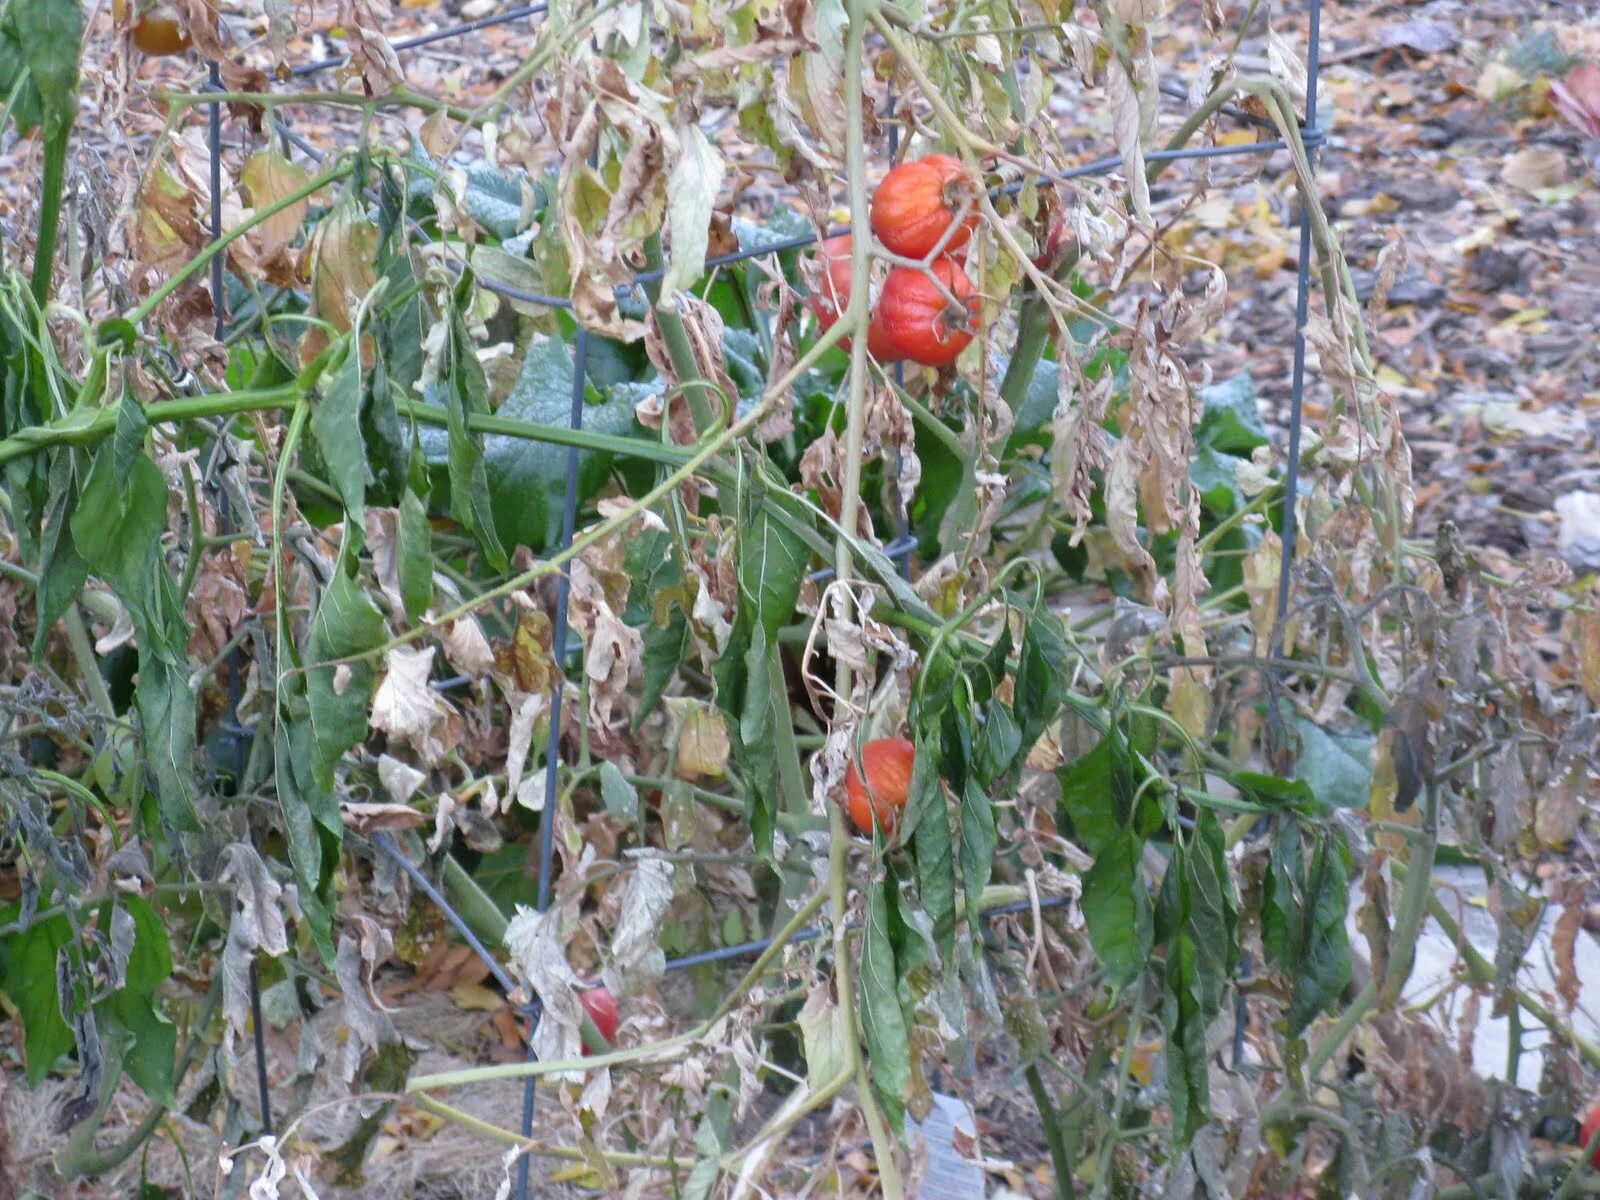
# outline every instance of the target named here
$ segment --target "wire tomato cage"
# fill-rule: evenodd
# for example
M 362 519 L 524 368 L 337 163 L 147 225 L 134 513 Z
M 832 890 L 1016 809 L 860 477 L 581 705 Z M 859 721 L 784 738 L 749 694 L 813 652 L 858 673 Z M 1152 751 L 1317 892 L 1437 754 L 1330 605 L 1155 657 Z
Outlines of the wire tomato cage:
M 1288 433 L 1282 525 L 1282 551 L 1276 614 L 1279 640 L 1287 611 L 1296 549 L 1296 504 L 1299 482 L 1313 229 L 1303 205 L 1297 217 L 1299 239 L 1290 397 L 1284 421 Z M 429 876 L 387 833 L 376 833 L 371 840 L 442 913 L 508 994 L 516 991 L 516 982 Z M 551 690 L 544 801 L 539 823 L 537 909 L 544 913 L 550 906 L 554 824 L 560 770 L 559 737 L 562 690 L 558 682 Z M 1316 124 L 1322 0 L 1307 0 L 1306 115 L 1298 129 L 1311 166 L 1327 134 Z M 545 13 L 548 5 L 533 3 L 391 43 L 395 51 L 411 50 Z M 1148 163 L 1271 155 L 1291 148 L 1283 139 L 1250 143 L 1152 151 L 1143 156 Z M 211 232 L 213 244 L 222 239 L 221 101 L 207 101 Z M 259 986 L 253 960 L 250 981 L 259 1104 L 263 1133 L 273 1133 Z M 771 947 L 774 939 L 762 938 L 668 959 L 668 971 L 757 956 Z M 820 240 L 812 234 L 764 240 L 759 246 L 705 258 L 707 269 L 805 248 Z M 569 429 L 582 431 L 590 333 L 579 323 L 573 344 L 574 364 Z M 559 553 L 571 549 L 577 506 L 578 445 L 569 440 Z M 564 564 L 559 574 L 551 653 L 557 663 L 567 662 L 570 569 Z M 519 303 L 571 310 L 571 301 L 478 277 L 477 286 Z M 1114 172 L 1123 165 L 1121 155 L 1102 156 L 1061 172 L 1036 174 L 1038 182 L 1059 183 Z M 233 736 L 236 767 L 240 771 L 254 728 L 237 724 L 240 675 L 232 670 L 226 731 Z M 212 249 L 210 278 L 219 341 L 227 330 L 223 256 Z M 1066 905 L 1069 897 L 1048 897 L 998 906 L 978 912 L 977 920 Z M 317 162 L 326 156 L 274 112 L 273 129 L 284 142 Z M 914 543 L 902 513 L 895 537 L 883 551 L 907 570 Z M 307 78 L 346 64 L 348 55 L 334 55 L 289 68 L 288 78 Z M 523 1139 L 531 1137 L 537 1076 L 527 1076 L 521 1123 Z M 1224 105 L 1219 112 L 1256 129 L 1271 129 L 1271 123 L 1234 105 Z M 623 294 L 663 278 L 664 268 L 641 271 L 617 291 Z M 529 1158 L 520 1156 L 515 1196 L 525 1200 L 529 1181 Z M 206 91 L 223 92 L 218 63 L 207 63 Z M 522 1008 L 529 1021 L 529 1058 L 540 1007 L 536 1000 Z M 788 936 L 791 944 L 817 939 L 824 927 L 808 926 Z M 886 122 L 889 157 L 899 154 L 899 125 Z M 226 492 L 219 490 L 219 514 L 225 530 L 231 525 Z M 1184 99 L 1188 93 L 1176 82 L 1161 86 L 1162 94 Z M 441 689 L 464 685 L 470 678 L 462 676 L 434 682 Z M 1020 181 L 996 190 L 1015 195 L 1024 185 Z M 827 580 L 831 568 L 812 573 L 812 580 Z M 851 232 L 845 227 L 828 231 L 827 236 Z

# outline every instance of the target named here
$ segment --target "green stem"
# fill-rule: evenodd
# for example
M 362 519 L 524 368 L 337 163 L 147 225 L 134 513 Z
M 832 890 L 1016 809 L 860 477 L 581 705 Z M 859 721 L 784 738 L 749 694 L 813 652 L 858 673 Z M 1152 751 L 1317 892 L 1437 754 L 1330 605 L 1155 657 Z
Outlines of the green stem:
M 1024 1075 L 1040 1116 L 1056 1177 L 1056 1193 L 1060 1200 L 1072 1200 L 1075 1196 L 1072 1167 L 1067 1151 L 1058 1113 L 1036 1063 L 1031 1063 L 1025 1068 Z
M 702 377 L 684 322 L 671 296 L 663 303 L 661 278 L 657 277 L 645 285 L 645 290 L 652 307 L 678 383 L 689 403 L 696 434 L 703 435 L 716 424 L 717 418 L 711 408 L 707 394 L 713 386 Z M 660 233 L 653 233 L 645 240 L 644 249 L 647 267 L 652 271 L 660 271 L 664 263 Z M 729 398 L 724 396 L 720 401 L 726 409 Z
M 768 648 L 769 659 L 768 672 L 771 696 L 771 719 L 777 743 L 776 748 L 780 782 L 789 813 L 796 817 L 811 817 L 810 790 L 807 785 L 800 752 L 795 737 L 780 645 L 775 643 Z
M 79 604 L 75 601 L 68 605 L 62 619 L 66 631 L 69 647 L 90 698 L 95 707 L 107 716 L 115 716 L 115 710 L 85 625 Z
M 50 298 L 55 251 L 58 234 L 68 143 L 72 128 L 69 124 L 46 138 L 43 156 L 43 168 L 40 189 L 40 206 L 31 288 L 34 299 L 42 310 Z
M 440 881 L 446 894 L 452 899 L 468 928 L 488 946 L 503 947 L 508 921 L 492 898 L 487 895 L 453 856 L 447 853 L 443 858 L 440 869 Z

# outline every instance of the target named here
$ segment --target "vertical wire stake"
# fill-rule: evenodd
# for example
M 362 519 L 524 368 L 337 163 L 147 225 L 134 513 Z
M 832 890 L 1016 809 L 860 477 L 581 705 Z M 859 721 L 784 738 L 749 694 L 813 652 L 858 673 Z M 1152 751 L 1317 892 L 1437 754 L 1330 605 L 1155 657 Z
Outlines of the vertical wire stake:
M 1312 226 L 1307 209 L 1313 197 L 1303 196 L 1299 217 L 1299 251 L 1288 447 L 1284 488 L 1284 507 L 1281 560 L 1275 620 L 1270 653 L 1275 660 L 1282 657 L 1297 536 L 1296 508 L 1298 493 L 1306 361 L 1306 327 L 1308 316 L 1312 246 Z M 1306 118 L 1303 135 L 1309 142 L 1317 132 L 1317 100 L 1320 47 L 1321 0 L 1310 0 L 1307 62 Z M 1277 707 L 1269 695 L 1269 724 L 1278 729 Z M 1307 164 L 1315 166 L 1315 147 L 1307 146 Z
M 249 968 L 249 998 L 252 1017 L 257 1089 L 262 1132 L 271 1135 L 273 1126 L 267 1068 L 265 1034 L 257 960 L 253 953 Z M 221 102 L 213 99 L 208 106 L 208 137 L 211 239 L 216 243 L 222 236 L 221 200 L 222 184 L 221 139 Z M 227 727 L 232 748 L 235 789 L 241 788 L 246 764 L 245 747 L 237 724 L 237 708 L 241 692 L 237 649 L 230 656 L 228 679 L 228 710 Z M 215 254 L 210 261 L 210 283 L 214 312 L 214 336 L 219 343 L 224 339 L 227 326 L 227 307 L 224 289 L 224 254 Z M 228 494 L 223 488 L 217 496 L 219 522 L 224 533 L 231 528 Z M 213 92 L 221 92 L 223 88 L 218 64 L 211 61 L 208 65 L 208 87 Z M 190 553 L 198 553 L 198 536 L 195 545 Z
M 545 794 L 539 832 L 539 866 L 537 909 L 546 913 L 551 903 L 554 830 L 557 815 L 560 766 L 560 738 L 563 685 L 559 678 L 552 691 L 546 762 Z M 570 414 L 570 427 L 575 431 L 582 429 L 589 336 L 587 329 L 580 325 L 575 339 Z M 559 573 L 551 652 L 557 665 L 565 664 L 568 632 L 568 606 L 571 582 L 570 563 Z M 560 549 L 564 553 L 573 542 L 577 501 L 578 446 L 568 447 L 562 531 Z M 531 1138 L 537 1076 L 530 1075 L 525 1082 L 521 1130 L 524 1139 Z M 526 1200 L 530 1166 L 526 1153 L 518 1160 L 517 1200 Z M 534 1058 L 531 1040 L 533 1026 L 530 1022 L 529 1061 Z

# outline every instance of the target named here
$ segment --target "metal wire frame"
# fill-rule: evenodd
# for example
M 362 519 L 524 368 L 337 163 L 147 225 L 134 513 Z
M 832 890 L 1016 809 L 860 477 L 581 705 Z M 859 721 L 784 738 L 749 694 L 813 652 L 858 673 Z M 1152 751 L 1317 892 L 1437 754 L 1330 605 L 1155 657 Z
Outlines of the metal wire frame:
M 1305 329 L 1309 308 L 1311 225 L 1302 205 L 1296 300 L 1296 321 L 1285 486 L 1283 545 L 1277 620 L 1280 632 L 1286 611 L 1295 555 L 1297 494 L 1305 380 Z M 545 805 L 540 820 L 538 906 L 543 912 L 550 902 L 556 791 L 558 787 L 561 689 L 552 693 L 551 735 L 547 752 Z M 443 895 L 384 833 L 374 843 L 394 860 L 445 915 L 508 992 L 513 981 Z M 1324 138 L 1316 113 L 1320 49 L 1321 0 L 1308 0 L 1307 112 L 1301 134 L 1311 163 Z M 535 3 L 392 44 L 396 50 L 416 48 L 544 12 L 548 5 Z M 1270 154 L 1288 148 L 1281 139 L 1244 146 L 1219 146 L 1151 152 L 1145 160 L 1155 162 Z M 209 136 L 212 237 L 221 238 L 221 192 L 220 101 L 209 104 Z M 250 978 L 257 1061 L 257 1082 L 264 1131 L 272 1132 L 259 987 L 253 961 Z M 670 960 L 667 969 L 679 969 L 762 953 L 772 939 L 760 939 Z M 805 248 L 818 240 L 816 235 L 804 235 L 706 259 L 707 268 L 728 265 L 762 255 Z M 571 428 L 581 429 L 589 333 L 581 325 L 575 340 Z M 570 547 L 575 525 L 578 448 L 572 445 L 568 454 L 561 547 Z M 1065 171 L 1041 176 L 1047 182 L 1066 182 L 1116 170 L 1122 164 L 1121 156 L 1106 156 Z M 554 308 L 571 308 L 570 299 L 538 294 L 480 279 L 478 284 L 507 298 Z M 565 659 L 567 632 L 566 613 L 570 574 L 562 570 L 553 645 L 558 662 Z M 216 255 L 210 266 L 219 341 L 226 327 L 222 255 Z M 291 77 L 306 77 L 348 62 L 348 56 L 335 56 L 291 68 Z M 275 132 L 317 160 L 323 156 L 275 114 Z M 528 1077 L 522 1116 L 523 1136 L 531 1133 L 536 1076 Z M 1270 125 L 1261 118 L 1230 105 L 1222 112 L 1260 128 Z M 529 1162 L 524 1155 L 519 1164 L 517 1200 L 526 1200 Z M 980 918 L 1024 911 L 1034 906 L 1025 902 L 983 911 Z M 907 554 L 915 542 L 902 524 L 893 546 Z M 635 274 L 631 288 L 661 279 L 662 269 Z M 208 64 L 207 90 L 222 91 L 217 64 Z M 790 939 L 801 943 L 821 936 L 821 927 L 808 927 Z M 891 158 L 898 150 L 898 126 L 888 123 Z M 228 724 L 237 730 L 235 686 L 230 697 Z M 1054 908 L 1066 902 L 1065 897 L 1040 901 L 1039 908 Z M 1162 85 L 1164 94 L 1187 95 L 1173 85 Z M 1023 185 L 1016 182 L 997 191 L 1015 194 Z M 243 758 L 243 741 L 236 741 L 236 757 Z M 825 579 L 827 569 L 813 575 Z

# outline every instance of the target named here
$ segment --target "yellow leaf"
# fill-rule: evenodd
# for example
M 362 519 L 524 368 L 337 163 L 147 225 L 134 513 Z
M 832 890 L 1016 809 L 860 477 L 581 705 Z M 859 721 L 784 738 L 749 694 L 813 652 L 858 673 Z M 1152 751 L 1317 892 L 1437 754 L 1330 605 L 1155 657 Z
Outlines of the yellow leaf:
M 273 150 L 262 150 L 253 155 L 247 162 L 241 175 L 241 182 L 249 193 L 252 205 L 259 211 L 279 202 L 309 182 L 310 176 L 304 169 Z M 264 249 L 268 251 L 287 245 L 297 237 L 309 207 L 309 198 L 303 198 L 270 217 L 258 226 Z

